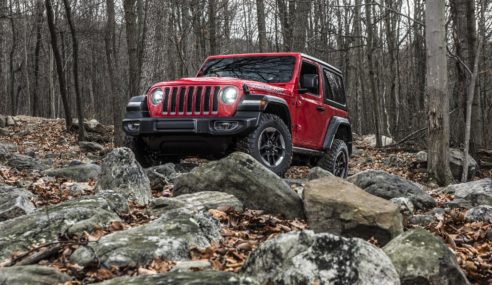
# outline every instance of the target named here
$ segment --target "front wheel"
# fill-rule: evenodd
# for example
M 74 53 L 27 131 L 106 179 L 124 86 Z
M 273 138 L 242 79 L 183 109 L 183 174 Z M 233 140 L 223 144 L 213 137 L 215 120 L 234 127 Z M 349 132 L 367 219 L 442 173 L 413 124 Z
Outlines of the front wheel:
M 318 166 L 334 174 L 334 175 L 342 178 L 346 178 L 348 174 L 348 165 L 349 157 L 348 148 L 346 144 L 343 140 L 335 139 L 333 142 L 331 149 L 328 150 L 318 162 Z
M 238 141 L 236 149 L 249 154 L 265 166 L 280 176 L 284 175 L 290 166 L 292 161 L 292 138 L 289 130 L 287 126 L 280 117 L 272 114 L 265 113 L 261 115 L 257 128 L 245 137 Z

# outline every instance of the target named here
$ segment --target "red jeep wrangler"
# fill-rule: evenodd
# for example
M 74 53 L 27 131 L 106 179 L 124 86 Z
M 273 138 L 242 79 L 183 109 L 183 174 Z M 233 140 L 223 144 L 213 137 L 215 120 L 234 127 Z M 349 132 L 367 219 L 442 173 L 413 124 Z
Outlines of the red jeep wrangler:
M 135 153 L 137 159 L 144 167 L 190 155 L 221 157 L 234 150 L 247 152 L 278 175 L 283 175 L 294 161 L 306 164 L 316 164 L 340 177 L 347 177 L 348 162 L 352 149 L 352 133 L 347 111 L 343 80 L 340 70 L 320 60 L 301 53 L 267 53 L 263 54 L 240 54 L 209 57 L 200 69 L 196 77 L 158 83 L 149 88 L 146 96 L 133 97 L 128 104 L 123 126 L 128 138 L 128 145 Z

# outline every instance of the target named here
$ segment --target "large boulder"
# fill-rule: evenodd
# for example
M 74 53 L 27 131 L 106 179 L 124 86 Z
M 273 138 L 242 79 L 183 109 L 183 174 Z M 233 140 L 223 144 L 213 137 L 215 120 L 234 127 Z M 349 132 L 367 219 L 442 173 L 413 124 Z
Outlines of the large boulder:
M 472 222 L 482 221 L 488 223 L 492 223 L 492 206 L 486 205 L 482 205 L 470 209 L 466 211 L 465 216 L 465 220 Z
M 165 260 L 173 260 L 173 261 L 190 259 L 190 249 L 195 246 L 204 249 L 220 239 L 220 228 L 217 221 L 204 212 L 197 212 L 186 209 L 176 209 L 165 213 L 159 219 L 155 220 L 150 223 L 123 231 L 116 232 L 103 237 L 96 243 L 82 247 L 75 251 L 71 257 L 72 261 L 82 266 L 90 266 L 98 262 L 107 267 L 115 266 L 120 267 L 130 267 L 143 266 L 158 258 Z
M 424 191 L 422 186 L 398 176 L 390 174 L 386 172 L 378 170 L 367 170 L 351 176 L 347 179 L 349 182 L 353 183 L 367 192 L 374 195 L 388 200 L 401 197 L 408 198 L 417 209 L 424 209 L 431 208 L 436 206 L 436 202 L 428 193 Z
M 42 163 L 38 160 L 30 156 L 18 154 L 12 154 L 9 159 L 7 165 L 18 170 L 37 170 L 41 171 L 46 169 L 49 167 Z
M 150 181 L 151 189 L 156 190 L 162 191 L 165 186 L 169 184 L 173 184 L 176 177 L 177 177 L 177 173 L 175 169 L 175 165 L 172 163 L 168 163 L 166 164 L 152 167 L 145 169 L 145 172 Z
M 372 147 L 376 147 L 377 143 L 376 139 L 376 135 L 372 134 L 364 136 L 363 135 L 362 141 L 363 139 L 363 142 L 371 146 Z M 383 147 L 386 146 L 391 145 L 395 143 L 393 139 L 390 137 L 385 136 L 381 136 L 382 145 Z
M 81 234 L 85 231 L 89 232 L 97 228 L 105 227 L 114 221 L 120 221 L 120 218 L 114 213 L 110 202 L 103 197 L 86 197 L 72 200 L 55 205 L 37 209 L 29 214 L 5 221 L 0 222 L 0 260 L 6 258 L 12 253 L 16 251 L 27 251 L 34 245 L 44 244 L 57 241 L 59 236 L 72 236 Z
M 492 206 L 492 179 L 488 178 L 480 180 L 464 183 L 450 185 L 440 190 L 440 192 L 454 195 L 455 199 L 450 202 L 450 206 L 455 206 L 468 208 L 483 205 L 487 205 Z
M 67 282 L 71 280 L 71 277 L 51 267 L 34 265 L 27 266 L 17 266 L 0 268 L 0 284 L 17 285 L 48 285 L 59 284 Z
M 311 181 L 306 184 L 303 194 L 304 205 L 307 221 L 310 228 L 316 232 L 327 232 L 339 235 L 353 237 L 359 237 L 365 239 L 376 238 L 381 244 L 385 244 L 403 231 L 402 218 L 398 206 L 391 202 L 370 194 L 362 190 L 356 186 L 337 177 L 333 176 Z
M 47 176 L 60 177 L 72 180 L 79 182 L 84 182 L 97 179 L 101 171 L 101 167 L 95 164 L 77 164 L 79 165 L 74 165 L 62 168 L 58 168 L 45 170 L 42 174 Z
M 101 167 L 101 172 L 97 180 L 96 191 L 108 189 L 117 191 L 129 199 L 133 200 L 141 205 L 146 205 L 151 200 L 152 196 L 149 179 L 148 179 L 139 163 L 137 162 L 133 153 L 129 148 L 116 148 L 104 158 Z
M 33 212 L 35 210 L 35 206 L 31 201 L 34 195 L 30 192 L 26 190 L 21 188 L 17 188 L 0 184 L 0 222 Z
M 112 279 L 101 283 L 97 283 L 94 285 L 118 285 L 122 284 L 129 285 L 205 285 L 260 285 L 253 278 L 240 276 L 236 274 L 227 272 L 207 271 L 199 271 L 197 272 L 175 272 L 151 275 L 132 277 L 123 277 Z
M 212 162 L 194 169 L 191 173 L 183 175 L 177 178 L 174 187 L 174 192 L 175 196 L 205 191 L 216 191 L 225 192 L 234 195 L 243 203 L 246 208 L 252 209 L 263 210 L 268 213 L 273 214 L 282 215 L 290 219 L 304 217 L 301 198 L 280 178 L 252 157 L 244 153 L 236 152 L 221 160 Z
M 449 153 L 450 156 L 449 161 L 450 168 L 453 175 L 456 180 L 461 180 L 463 170 L 464 160 L 464 152 L 458 149 L 450 148 Z M 478 170 L 478 164 L 472 156 L 468 154 L 468 179 L 472 179 L 476 174 Z M 421 164 L 425 166 L 427 164 L 428 156 L 427 152 L 421 151 L 416 154 L 416 162 Z
M 360 239 L 354 238 L 349 239 L 326 233 L 314 234 L 311 230 L 280 235 L 259 245 L 249 256 L 240 272 L 246 276 L 253 276 L 262 284 L 338 284 L 342 285 L 363 284 L 399 284 L 398 275 L 390 260 L 382 250 Z
M 5 161 L 9 159 L 12 153 L 17 152 L 17 145 L 13 144 L 5 143 L 1 143 L 0 141 L 0 162 Z
M 414 229 L 406 232 L 395 238 L 383 248 L 384 251 L 393 263 L 400 277 L 402 285 L 424 284 L 433 285 L 455 285 L 468 284 L 466 277 L 460 268 L 456 260 L 454 255 L 442 241 L 426 230 L 420 229 Z
M 153 216 L 159 216 L 170 210 L 181 208 L 200 211 L 205 211 L 210 209 L 229 208 L 239 211 L 243 211 L 243 204 L 235 197 L 227 193 L 212 191 L 206 191 L 204 192 L 199 192 L 191 194 L 186 194 L 172 198 L 161 197 L 152 200 L 149 205 L 148 210 Z

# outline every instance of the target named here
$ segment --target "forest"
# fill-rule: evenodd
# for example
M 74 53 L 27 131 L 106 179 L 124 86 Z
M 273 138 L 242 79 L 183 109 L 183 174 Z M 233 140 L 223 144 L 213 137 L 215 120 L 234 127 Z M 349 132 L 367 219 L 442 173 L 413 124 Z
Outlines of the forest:
M 429 102 L 426 92 L 426 77 L 425 1 L 421 0 L 255 0 L 197 0 L 175 1 L 135 0 L 113 1 L 1 0 L 0 5 L 0 94 L 0 113 L 33 115 L 50 118 L 69 118 L 79 116 L 97 119 L 105 123 L 113 123 L 113 117 L 119 120 L 129 97 L 142 94 L 155 82 L 194 76 L 204 59 L 209 55 L 256 52 L 299 51 L 319 58 L 341 69 L 344 75 L 350 113 L 356 134 L 377 133 L 399 140 L 409 137 L 425 142 Z M 472 80 L 474 94 L 471 106 L 471 125 L 470 148 L 472 153 L 492 145 L 491 49 L 492 20 L 489 0 L 450 0 L 445 3 L 445 25 L 447 73 L 446 95 L 449 99 L 450 145 L 462 148 L 465 140 L 466 105 Z M 479 65 L 474 73 L 475 60 Z

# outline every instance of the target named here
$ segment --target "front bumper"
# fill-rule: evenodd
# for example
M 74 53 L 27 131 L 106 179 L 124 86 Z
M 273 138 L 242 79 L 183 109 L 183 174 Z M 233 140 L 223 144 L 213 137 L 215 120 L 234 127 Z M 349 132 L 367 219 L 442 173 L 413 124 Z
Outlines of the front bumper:
M 213 135 L 237 135 L 246 133 L 253 129 L 257 126 L 261 112 L 238 112 L 234 117 L 192 117 L 170 118 L 128 117 L 123 120 L 123 128 L 126 134 L 132 136 L 144 136 L 164 134 L 190 134 Z

